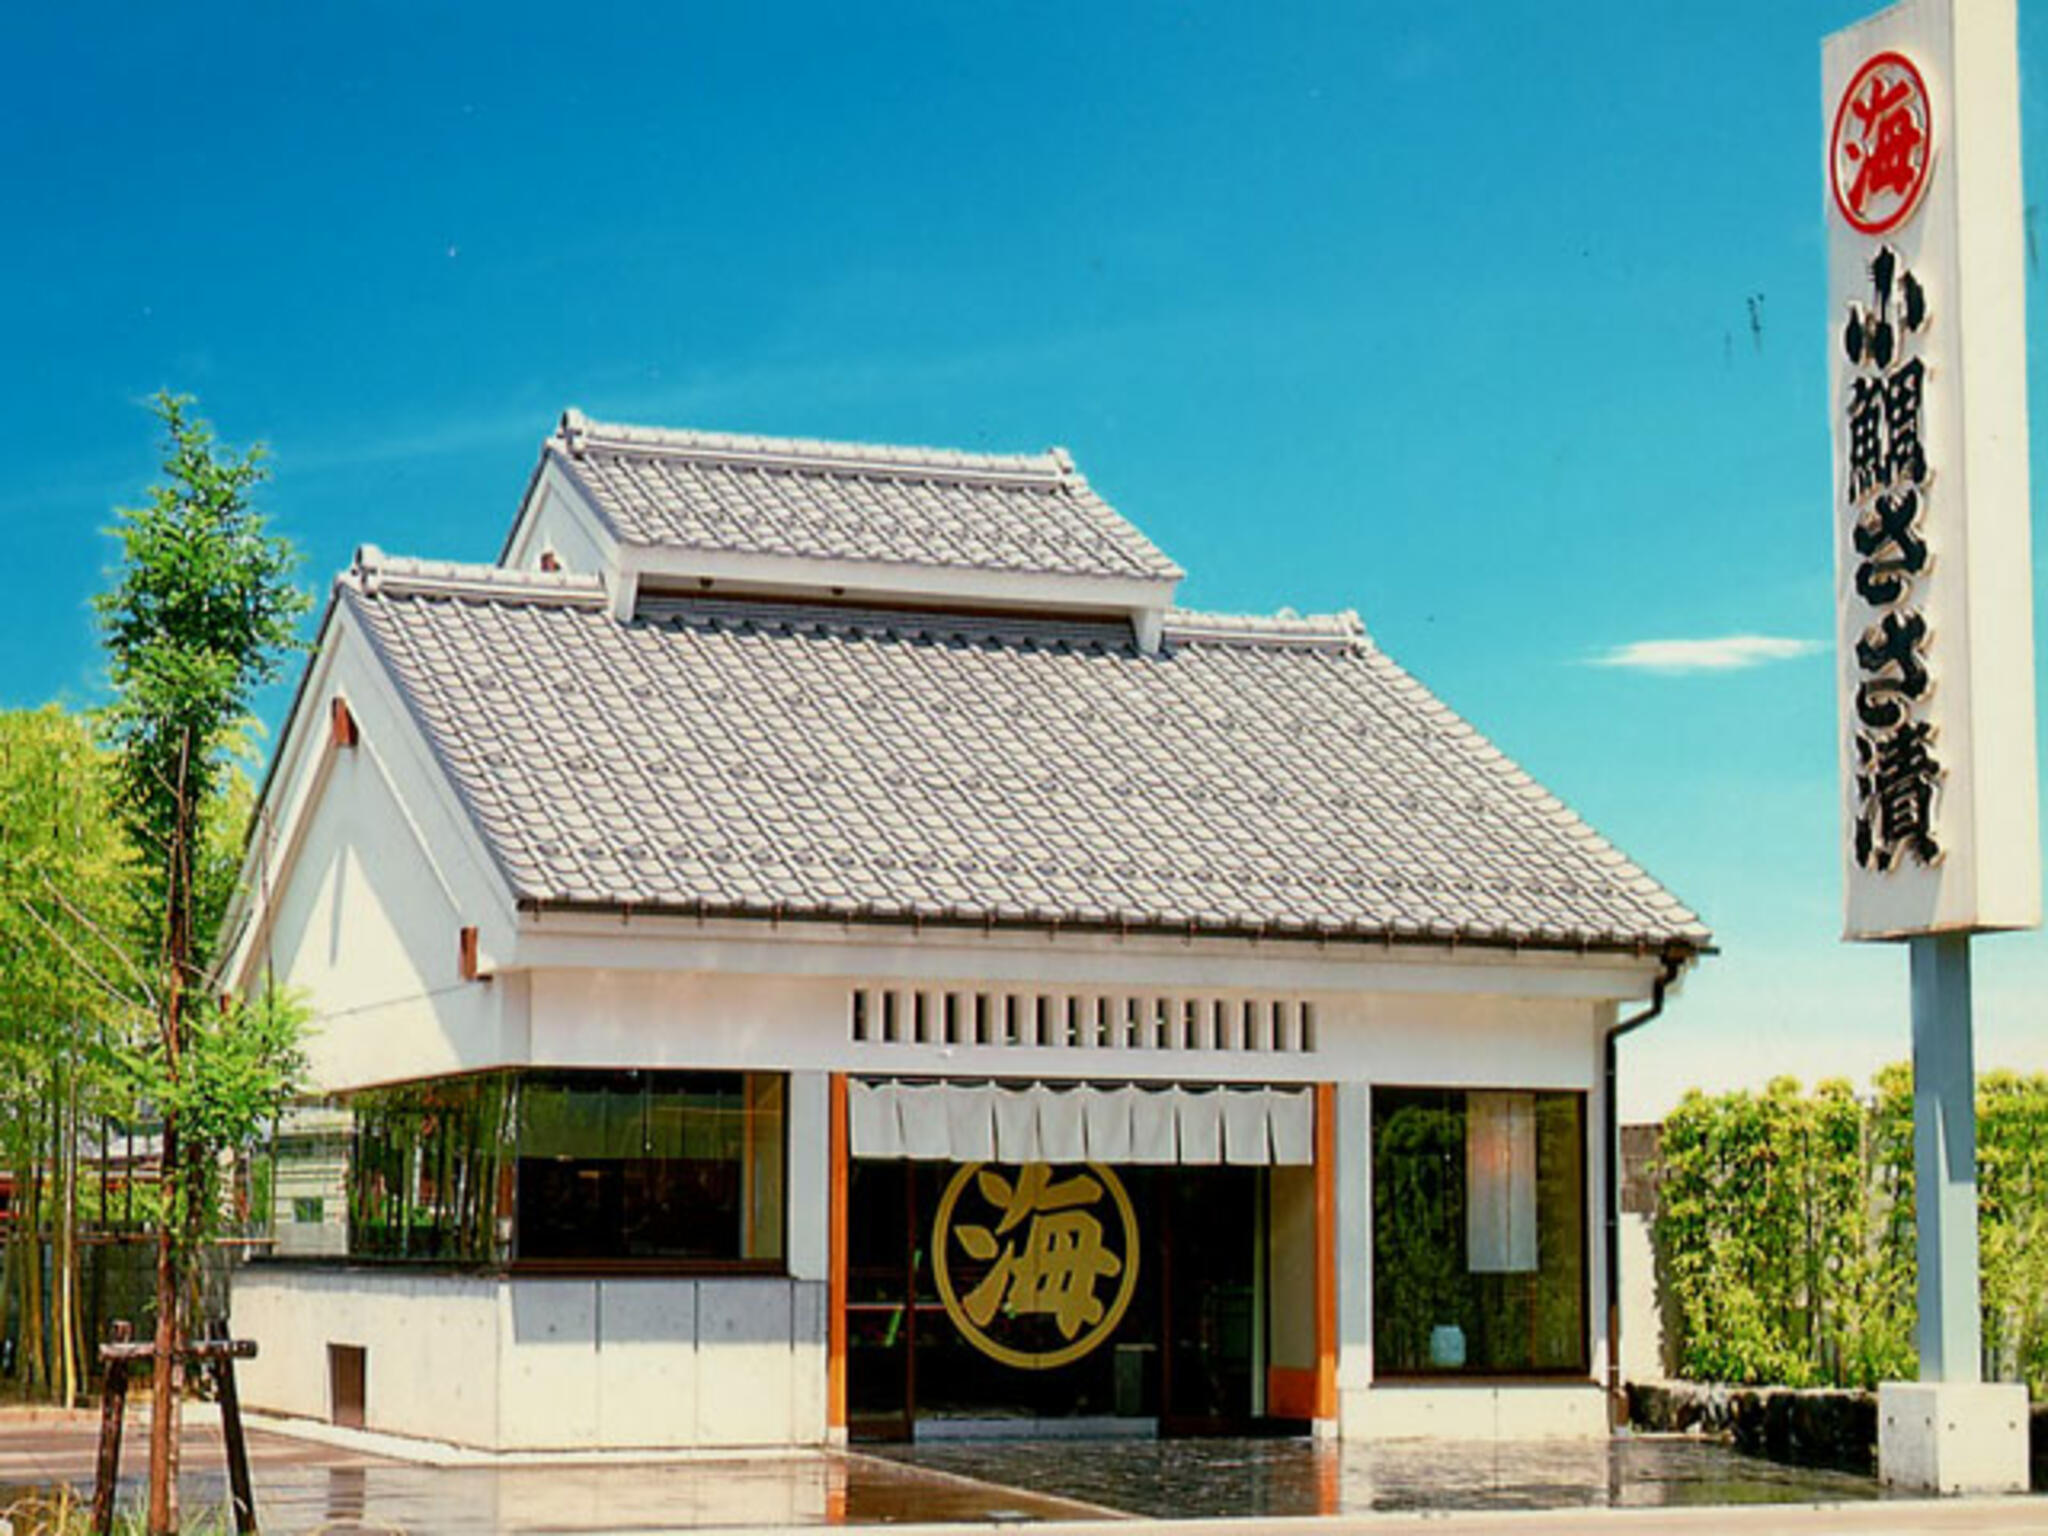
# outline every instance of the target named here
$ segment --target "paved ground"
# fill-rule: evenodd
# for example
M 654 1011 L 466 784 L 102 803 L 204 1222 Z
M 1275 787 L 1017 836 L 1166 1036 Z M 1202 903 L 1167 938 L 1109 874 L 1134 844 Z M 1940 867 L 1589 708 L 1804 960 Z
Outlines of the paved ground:
M 1870 1479 L 1795 1472 L 1694 1442 L 1638 1441 L 1615 1446 L 1445 1445 L 1321 1448 L 1299 1441 L 942 1444 L 890 1455 L 806 1454 L 628 1463 L 612 1460 L 550 1465 L 426 1465 L 258 1430 L 250 1442 L 265 1532 L 494 1536 L 498 1533 L 701 1532 L 840 1525 L 919 1525 L 929 1532 L 986 1530 L 990 1524 L 1060 1522 L 1068 1533 L 1128 1531 L 1131 1517 L 1165 1517 L 1158 1529 L 1268 1530 L 1279 1516 L 1303 1516 L 1301 1530 L 1417 1536 L 1563 1536 L 1588 1530 L 1692 1536 L 1725 1531 L 1767 1536 L 2048 1532 L 2048 1498 L 1934 1502 L 1879 1500 Z M 89 1484 L 96 1423 L 92 1416 L 0 1411 L 0 1511 L 24 1496 Z M 225 1500 L 217 1430 L 200 1424 L 186 1438 L 184 1491 L 188 1509 L 216 1508 Z M 147 1426 L 130 1426 L 127 1489 L 134 1495 Z
M 1485 1443 L 1393 1442 L 1376 1445 L 1322 1446 L 1296 1439 L 1100 1442 L 960 1442 L 924 1444 L 891 1457 L 1007 1485 L 1028 1486 L 1153 1518 L 1184 1515 L 1293 1517 L 1384 1512 L 1463 1512 L 1872 1501 L 1881 1493 L 1871 1477 L 1785 1467 L 1690 1438 L 1651 1438 L 1614 1442 Z
M 1051 1495 L 991 1485 L 955 1475 L 856 1455 L 797 1454 L 629 1463 L 611 1460 L 545 1465 L 424 1465 L 254 1429 L 248 1437 L 261 1526 L 268 1533 L 401 1532 L 413 1536 L 496 1536 L 501 1533 L 693 1532 L 839 1525 L 1098 1520 L 1118 1512 Z M 65 1485 L 89 1497 L 98 1425 L 96 1415 L 0 1413 L 0 1514 L 11 1504 Z M 187 1430 L 180 1493 L 188 1510 L 218 1510 L 227 1502 L 223 1454 L 218 1429 L 203 1424 Z M 147 1419 L 137 1419 L 124 1436 L 123 1500 L 139 1502 L 147 1439 Z

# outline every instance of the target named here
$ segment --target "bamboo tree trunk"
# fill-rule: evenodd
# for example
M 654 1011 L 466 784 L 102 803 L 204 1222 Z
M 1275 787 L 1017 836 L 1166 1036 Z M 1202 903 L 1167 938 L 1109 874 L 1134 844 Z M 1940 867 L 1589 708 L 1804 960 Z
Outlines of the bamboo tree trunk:
M 76 1127 L 76 1074 L 66 1073 L 59 1094 L 60 1127 L 57 1140 L 58 1206 L 58 1241 L 55 1276 L 60 1403 L 67 1409 L 76 1405 L 79 1387 L 79 1352 L 76 1328 L 77 1272 L 76 1220 L 77 1208 Z
M 49 1384 L 44 1312 L 42 1215 L 45 1203 L 41 1197 L 42 1172 L 39 1154 L 40 1126 L 33 1119 L 27 1150 L 27 1189 L 24 1216 L 27 1245 L 23 1292 L 23 1321 L 21 1344 L 24 1367 L 24 1382 L 32 1396 L 46 1396 Z
M 4 1244 L 0 1244 L 0 1342 L 8 1337 L 8 1327 L 15 1285 L 14 1275 L 18 1266 L 20 1245 L 14 1225 L 10 1223 Z
M 15 1209 L 6 1229 L 6 1243 L 0 1249 L 0 1340 L 7 1338 L 9 1320 L 19 1286 L 18 1277 L 21 1250 L 22 1212 L 19 1204 L 21 1191 L 18 1182 L 14 1190 Z M 8 1128 L 14 1133 L 0 1140 L 0 1153 L 15 1172 L 17 1181 L 30 1162 L 22 1153 L 22 1140 L 17 1123 Z M 22 1366 L 18 1355 L 13 1364 L 15 1377 L 20 1378 Z

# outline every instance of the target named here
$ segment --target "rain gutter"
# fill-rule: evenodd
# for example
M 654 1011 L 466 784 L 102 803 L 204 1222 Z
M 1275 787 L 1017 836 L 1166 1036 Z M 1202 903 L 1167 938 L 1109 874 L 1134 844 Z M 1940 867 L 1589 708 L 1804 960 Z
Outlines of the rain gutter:
M 1687 949 L 1673 947 L 1664 952 L 1661 972 L 1654 981 L 1650 1005 L 1641 1012 L 1614 1024 L 1603 1037 L 1603 1146 L 1605 1162 L 1604 1260 L 1607 1319 L 1607 1392 L 1610 1429 L 1619 1429 L 1627 1423 L 1626 1399 L 1622 1383 L 1619 1230 L 1621 1183 L 1617 1089 L 1617 1040 L 1658 1017 L 1664 1009 L 1668 984 L 1677 978 L 1691 954 Z

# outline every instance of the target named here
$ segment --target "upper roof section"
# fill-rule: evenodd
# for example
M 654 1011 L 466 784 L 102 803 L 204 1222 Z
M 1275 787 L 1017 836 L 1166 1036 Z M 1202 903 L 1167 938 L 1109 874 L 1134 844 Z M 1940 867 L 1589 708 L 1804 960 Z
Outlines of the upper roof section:
M 535 908 L 617 908 L 738 917 L 1051 925 L 1224 937 L 1271 935 L 1612 950 L 1699 949 L 1710 937 L 1696 917 L 1376 649 L 1355 615 L 1244 617 L 1174 611 L 1150 655 L 1120 621 L 664 595 L 617 619 L 596 580 L 394 560 L 365 549 L 339 595 L 407 705 L 517 900 Z
M 1184 573 L 1150 540 L 1097 496 L 1061 448 L 1036 455 L 1001 455 L 647 428 L 593 422 L 572 409 L 545 447 L 589 493 L 596 511 L 623 544 L 1065 576 L 1175 580 Z
M 972 605 L 1023 610 L 1124 615 L 1153 637 L 1182 572 L 1163 552 L 1096 494 L 1062 449 L 1035 455 L 1002 455 L 699 432 L 593 422 L 572 408 L 549 439 L 502 561 L 510 566 L 593 569 L 613 588 L 621 617 L 631 612 L 642 588 L 815 596 L 875 602 Z

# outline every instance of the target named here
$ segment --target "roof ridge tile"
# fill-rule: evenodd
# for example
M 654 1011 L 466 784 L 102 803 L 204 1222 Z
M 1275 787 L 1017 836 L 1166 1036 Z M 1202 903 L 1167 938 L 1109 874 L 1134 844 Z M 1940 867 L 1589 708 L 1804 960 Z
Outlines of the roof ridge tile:
M 1355 610 L 1303 615 L 1286 608 L 1274 614 L 1253 614 L 1198 610 L 1175 607 L 1168 610 L 1164 622 L 1165 638 L 1183 643 L 1214 643 L 1264 645 L 1308 645 L 1346 649 L 1369 639 L 1365 625 Z
M 390 556 L 371 543 L 357 548 L 353 563 L 336 581 L 366 596 L 420 596 L 512 601 L 533 605 L 601 607 L 607 602 L 603 580 L 594 575 L 509 568 L 500 565 Z
M 1069 455 L 1058 447 L 1038 453 L 986 453 L 927 446 L 763 435 L 594 421 L 573 408 L 566 412 L 552 440 L 573 458 L 584 458 L 592 449 L 637 452 L 649 455 L 750 462 L 764 468 L 813 468 L 827 473 L 905 475 L 920 473 L 1030 480 L 1052 487 L 1080 479 Z

